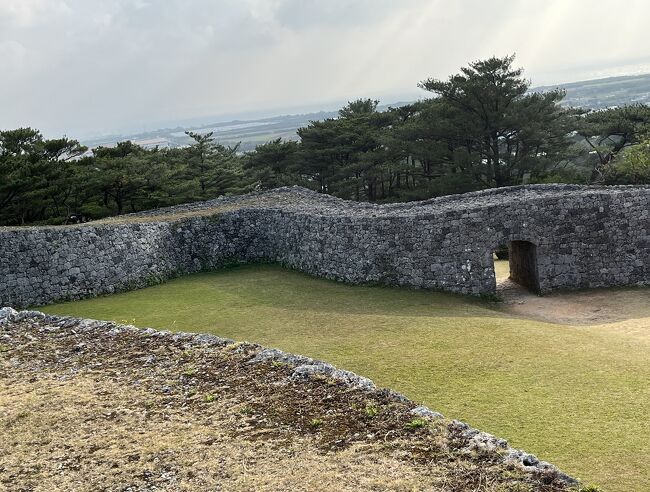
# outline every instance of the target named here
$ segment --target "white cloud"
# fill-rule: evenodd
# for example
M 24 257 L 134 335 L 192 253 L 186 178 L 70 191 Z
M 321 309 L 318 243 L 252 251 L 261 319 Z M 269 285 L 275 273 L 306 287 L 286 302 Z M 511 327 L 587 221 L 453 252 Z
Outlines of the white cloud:
M 27 50 L 24 45 L 17 41 L 13 40 L 8 40 L 0 42 L 0 59 L 6 64 L 14 67 L 23 65 L 27 56 Z
M 417 82 L 429 76 L 445 77 L 472 60 L 515 52 L 535 84 L 544 84 L 618 72 L 650 63 L 650 34 L 644 22 L 650 15 L 650 4 L 642 0 L 627 0 L 626 11 L 634 14 L 614 17 L 610 13 L 620 12 L 620 2 L 612 0 L 549 0 L 533 2 L 514 0 L 281 0 L 71 0 L 0 0 L 0 54 L 3 64 L 3 90 L 0 94 L 0 129 L 28 123 L 50 133 L 82 134 L 102 130 L 137 127 L 151 122 L 270 108 L 311 106 L 363 96 L 384 98 L 415 97 Z
M 31 27 L 37 24 L 45 21 L 53 16 L 72 13 L 71 9 L 65 1 L 43 0 L 3 0 L 0 3 L 0 25 L 12 25 L 16 27 L 23 28 Z

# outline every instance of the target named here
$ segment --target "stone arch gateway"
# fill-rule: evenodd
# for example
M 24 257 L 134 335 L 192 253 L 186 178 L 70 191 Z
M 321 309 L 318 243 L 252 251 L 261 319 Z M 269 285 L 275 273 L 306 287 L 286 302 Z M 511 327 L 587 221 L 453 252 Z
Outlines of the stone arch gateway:
M 539 292 L 540 283 L 537 262 L 537 245 L 529 241 L 515 240 L 509 243 L 510 278 L 516 283 L 534 292 Z
M 530 284 L 531 245 L 535 246 L 533 286 L 542 294 L 561 289 L 650 285 L 650 187 L 589 187 L 569 185 L 537 185 L 495 189 L 408 203 L 380 205 L 351 202 L 299 188 L 285 188 L 179 206 L 78 225 L 50 227 L 0 228 L 0 304 L 21 307 L 98 295 L 145 286 L 181 274 L 217 268 L 227 263 L 264 261 L 277 262 L 313 275 L 353 283 L 375 282 L 390 285 L 435 289 L 471 295 L 491 294 L 497 289 L 491 255 L 498 244 L 514 243 L 521 265 L 521 277 Z

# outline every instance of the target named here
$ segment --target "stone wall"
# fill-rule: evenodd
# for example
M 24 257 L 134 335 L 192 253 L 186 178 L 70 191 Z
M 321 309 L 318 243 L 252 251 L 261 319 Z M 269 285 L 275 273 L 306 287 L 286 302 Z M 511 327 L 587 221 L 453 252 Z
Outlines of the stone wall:
M 585 187 L 565 185 L 539 185 L 498 189 L 403 204 L 377 205 L 349 202 L 299 188 L 287 188 L 124 216 L 115 219 L 73 226 L 13 228 L 0 228 L 0 305 L 29 306 L 137 288 L 184 273 L 213 269 L 230 262 L 273 261 L 322 277 L 354 283 L 375 282 L 384 284 L 436 289 L 475 295 L 494 293 L 496 286 L 491 252 L 501 243 L 525 240 L 533 245 L 539 293 L 567 289 L 650 284 L 650 187 Z

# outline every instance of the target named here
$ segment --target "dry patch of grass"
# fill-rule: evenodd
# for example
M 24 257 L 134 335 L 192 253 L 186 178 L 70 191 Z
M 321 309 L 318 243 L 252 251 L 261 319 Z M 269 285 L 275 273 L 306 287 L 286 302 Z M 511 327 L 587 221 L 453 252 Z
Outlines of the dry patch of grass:
M 229 343 L 190 343 L 188 338 L 130 329 L 95 328 L 72 323 L 51 324 L 30 319 L 0 327 L 4 348 L 0 357 L 0 490 L 243 490 L 402 490 L 559 491 L 567 489 L 553 473 L 533 474 L 503 463 L 499 450 L 468 451 L 466 439 L 454 423 L 441 419 L 417 421 L 410 412 L 414 404 L 401 401 L 385 391 L 364 391 L 335 380 L 319 377 L 299 381 L 292 378 L 293 368 L 282 362 L 252 362 L 261 349 L 256 345 Z
M 108 217 L 100 220 L 90 222 L 88 225 L 154 222 L 170 222 L 197 217 L 214 216 L 247 208 L 272 208 L 290 204 L 296 201 L 295 197 L 285 193 L 278 193 L 268 192 L 263 194 L 252 194 L 227 197 L 224 201 L 217 200 L 179 205 L 165 208 L 125 215 Z
M 214 403 L 207 412 L 191 412 L 180 407 L 168 406 L 158 397 L 147 392 L 86 376 L 78 376 L 63 380 L 49 375 L 31 383 L 13 381 L 0 389 L 0 413 L 2 465 L 0 476 L 7 490 L 138 490 L 155 485 L 160 490 L 218 490 L 223 488 L 235 491 L 264 490 L 369 490 L 389 486 L 394 490 L 418 490 L 435 487 L 442 472 L 430 466 L 419 468 L 398 456 L 392 456 L 376 444 L 356 445 L 335 453 L 323 453 L 313 437 L 294 435 L 252 439 L 255 434 L 233 436 L 233 431 L 241 431 L 242 417 L 224 402 Z

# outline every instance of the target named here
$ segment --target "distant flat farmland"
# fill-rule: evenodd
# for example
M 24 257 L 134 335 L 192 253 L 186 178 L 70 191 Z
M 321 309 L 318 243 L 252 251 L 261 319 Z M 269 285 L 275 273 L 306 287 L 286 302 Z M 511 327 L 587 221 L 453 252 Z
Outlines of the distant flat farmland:
M 135 134 L 111 135 L 82 142 L 90 148 L 101 145 L 110 146 L 119 141 L 131 140 L 144 146 L 178 147 L 187 145 L 192 142 L 184 133 L 188 130 L 199 133 L 213 132 L 217 141 L 225 145 L 233 146 L 241 142 L 240 151 L 251 151 L 258 145 L 279 138 L 287 140 L 298 140 L 296 130 L 307 125 L 312 121 L 337 117 L 337 111 L 321 111 L 312 113 L 274 116 L 258 119 L 243 119 L 218 122 L 218 117 L 213 118 L 216 122 L 190 126 L 180 126 Z M 559 88 L 566 90 L 564 105 L 589 109 L 599 109 L 630 104 L 650 104 L 650 74 L 615 77 L 536 87 L 531 91 L 547 91 Z M 380 110 L 405 105 L 409 102 L 397 102 L 378 106 Z

